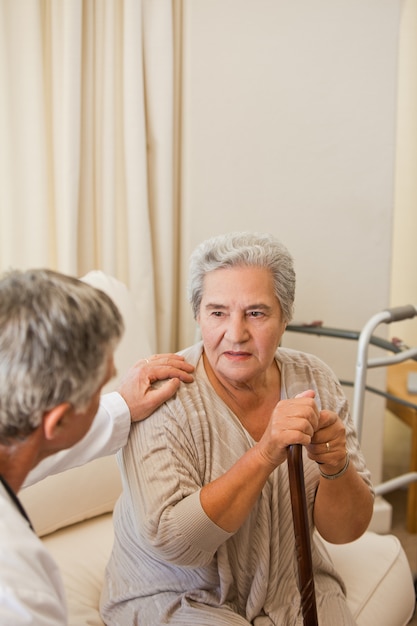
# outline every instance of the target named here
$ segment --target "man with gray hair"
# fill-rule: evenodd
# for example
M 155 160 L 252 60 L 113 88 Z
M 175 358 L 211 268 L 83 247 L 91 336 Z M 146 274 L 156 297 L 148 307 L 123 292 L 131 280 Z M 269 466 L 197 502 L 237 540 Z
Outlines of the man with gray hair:
M 113 355 L 125 328 L 121 315 L 109 295 L 75 278 L 48 270 L 39 270 L 11 271 L 0 280 L 0 552 L 0 624 L 58 625 L 67 623 L 65 594 L 57 566 L 33 531 L 28 517 L 16 494 L 23 484 L 33 482 L 47 475 L 115 452 L 126 443 L 131 421 L 140 421 L 176 392 L 181 381 L 191 382 L 193 368 L 182 357 L 173 354 L 159 355 L 140 361 L 131 368 L 116 393 L 101 395 L 102 388 L 115 373 Z M 166 381 L 156 389 L 152 384 L 158 380 Z

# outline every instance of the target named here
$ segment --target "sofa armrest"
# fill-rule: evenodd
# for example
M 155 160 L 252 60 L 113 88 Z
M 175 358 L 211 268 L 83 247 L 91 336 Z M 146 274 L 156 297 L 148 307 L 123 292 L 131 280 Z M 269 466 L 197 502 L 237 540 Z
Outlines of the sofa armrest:
M 346 586 L 347 601 L 355 619 L 357 626 L 405 626 L 412 617 L 415 607 L 415 593 L 412 575 L 406 555 L 398 538 L 392 535 L 381 535 L 368 531 L 356 541 L 347 544 L 335 545 L 326 542 L 317 536 L 316 538 L 327 550 L 336 570 L 342 578 Z

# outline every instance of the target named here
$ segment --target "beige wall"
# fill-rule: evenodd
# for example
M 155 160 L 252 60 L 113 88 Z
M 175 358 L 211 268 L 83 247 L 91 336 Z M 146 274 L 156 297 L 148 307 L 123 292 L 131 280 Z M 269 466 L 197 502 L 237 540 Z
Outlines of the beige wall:
M 371 315 L 389 305 L 392 237 L 398 39 L 400 11 L 400 0 L 327 0 L 286 2 L 274 0 L 183 0 L 182 176 L 181 181 L 182 253 L 181 281 L 182 307 L 181 346 L 193 341 L 194 325 L 185 295 L 185 280 L 189 253 L 200 240 L 219 232 L 237 229 L 273 231 L 289 248 L 295 257 L 298 280 L 295 320 L 300 321 L 322 320 L 329 326 L 359 329 Z M 285 343 L 319 353 L 344 377 L 354 376 L 355 349 L 351 344 L 332 344 L 318 339 L 315 343 L 289 335 Z M 372 408 L 370 424 L 365 434 L 364 449 L 376 481 L 381 471 L 382 426 L 381 405 Z
M 394 306 L 411 303 L 417 306 L 417 140 L 417 0 L 404 0 L 401 17 L 399 57 L 398 106 L 397 149 L 395 188 L 395 206 L 393 224 L 392 266 L 391 287 L 391 304 Z M 391 334 L 400 337 L 410 346 L 417 346 L 417 317 L 412 320 L 392 325 Z

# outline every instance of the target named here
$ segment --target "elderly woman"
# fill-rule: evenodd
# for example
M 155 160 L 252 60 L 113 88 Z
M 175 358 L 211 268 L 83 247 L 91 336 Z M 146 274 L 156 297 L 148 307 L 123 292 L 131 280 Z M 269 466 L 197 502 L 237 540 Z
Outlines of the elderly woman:
M 311 355 L 279 347 L 282 335 L 292 316 L 295 282 L 293 263 L 288 251 L 273 236 L 236 233 L 210 239 L 198 247 L 191 257 L 189 292 L 195 316 L 200 328 L 203 341 L 182 352 L 188 361 L 196 366 L 195 382 L 183 387 L 138 428 L 132 427 L 129 442 L 120 459 L 125 490 L 116 508 L 114 520 L 116 537 L 102 598 L 102 615 L 107 624 L 206 626 L 235 625 L 278 626 L 302 624 L 286 457 L 289 444 L 303 444 L 305 452 L 305 483 L 311 523 L 328 542 L 343 543 L 356 539 L 366 530 L 373 510 L 373 491 L 348 410 L 347 401 L 334 374 L 321 361 Z M 312 543 L 319 622 L 321 626 L 339 626 L 355 624 L 345 601 L 343 585 L 322 548 Z

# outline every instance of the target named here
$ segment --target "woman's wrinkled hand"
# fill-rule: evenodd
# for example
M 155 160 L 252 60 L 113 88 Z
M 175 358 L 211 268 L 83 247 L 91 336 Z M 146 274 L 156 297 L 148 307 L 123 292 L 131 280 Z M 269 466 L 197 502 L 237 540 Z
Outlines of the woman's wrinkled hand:
M 270 464 L 272 468 L 276 467 L 287 459 L 287 447 L 293 444 L 300 444 L 306 446 L 310 444 L 319 425 L 320 414 L 314 399 L 315 395 L 314 391 L 309 390 L 291 399 L 282 400 L 277 403 L 265 432 L 257 445 L 260 453 L 266 462 Z
M 322 471 L 328 474 L 334 474 L 342 468 L 346 461 L 346 434 L 344 424 L 335 412 L 323 410 L 320 413 L 318 427 L 312 438 L 311 442 L 307 447 L 307 452 L 310 459 L 320 464 Z

